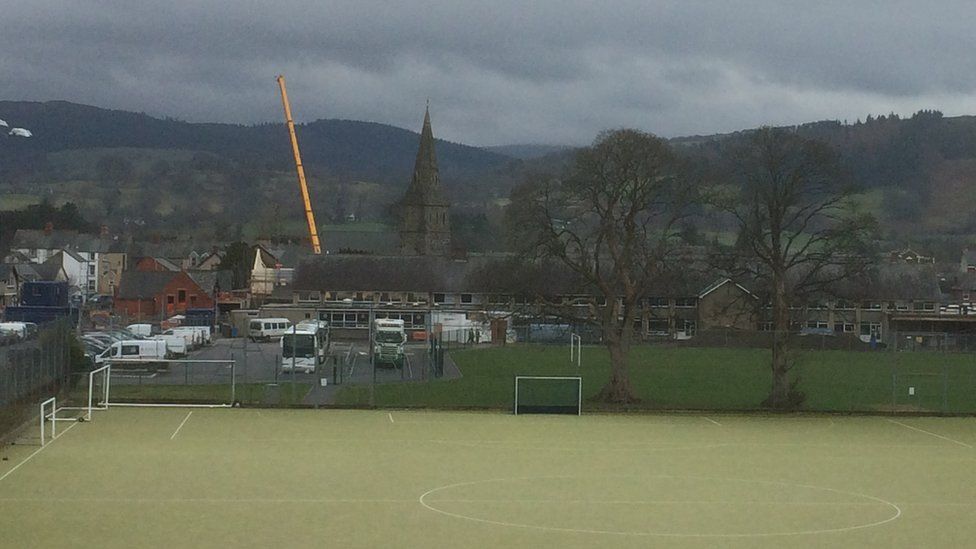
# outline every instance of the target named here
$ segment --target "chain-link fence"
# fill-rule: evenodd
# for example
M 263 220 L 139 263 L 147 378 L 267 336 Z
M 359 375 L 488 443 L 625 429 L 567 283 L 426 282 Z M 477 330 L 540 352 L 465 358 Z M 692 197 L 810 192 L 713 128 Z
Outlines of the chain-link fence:
M 0 345 L 0 443 L 6 441 L 15 429 L 38 413 L 38 403 L 45 399 L 58 394 L 68 387 L 71 381 L 73 330 L 67 322 L 56 322 L 43 326 L 40 330 L 26 329 L 17 335 L 4 337 Z

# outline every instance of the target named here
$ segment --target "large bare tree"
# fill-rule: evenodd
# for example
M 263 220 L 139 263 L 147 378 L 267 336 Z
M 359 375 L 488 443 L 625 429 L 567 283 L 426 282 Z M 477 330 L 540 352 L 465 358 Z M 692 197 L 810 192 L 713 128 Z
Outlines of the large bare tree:
M 862 276 L 873 258 L 869 248 L 876 226 L 872 217 L 859 212 L 851 199 L 855 189 L 844 175 L 835 153 L 824 143 L 805 139 L 789 130 L 762 128 L 726 155 L 728 171 L 713 196 L 715 203 L 735 220 L 739 234 L 736 247 L 721 256 L 733 276 L 748 278 L 755 282 L 769 307 L 774 332 L 771 363 L 772 381 L 769 396 L 763 404 L 771 408 L 784 409 L 798 406 L 803 398 L 791 376 L 791 308 L 804 305 L 808 300 L 823 298 L 839 281 Z
M 626 129 L 602 133 L 592 146 L 579 151 L 571 168 L 563 177 L 538 176 L 513 194 L 510 225 L 515 227 L 516 243 L 527 259 L 559 265 L 573 275 L 585 303 L 555 309 L 575 320 L 583 320 L 599 325 L 611 359 L 610 377 L 600 394 L 601 401 L 624 403 L 637 400 L 630 381 L 628 366 L 629 353 L 634 335 L 634 321 L 641 299 L 646 297 L 653 286 L 668 274 L 678 239 L 679 223 L 687 214 L 688 206 L 695 197 L 695 188 L 683 177 L 680 162 L 666 142 L 652 135 L 635 130 Z

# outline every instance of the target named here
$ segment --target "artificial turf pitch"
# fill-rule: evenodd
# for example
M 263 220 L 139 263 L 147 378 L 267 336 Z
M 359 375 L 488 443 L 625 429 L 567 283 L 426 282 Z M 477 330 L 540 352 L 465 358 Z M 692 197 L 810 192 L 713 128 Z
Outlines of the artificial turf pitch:
M 976 420 L 969 418 L 901 418 L 830 416 L 653 415 L 515 416 L 499 413 L 218 409 L 114 409 L 96 414 L 94 421 L 73 424 L 45 447 L 22 445 L 3 448 L 0 464 L 0 547 L 463 547 L 973 547 L 976 541 Z

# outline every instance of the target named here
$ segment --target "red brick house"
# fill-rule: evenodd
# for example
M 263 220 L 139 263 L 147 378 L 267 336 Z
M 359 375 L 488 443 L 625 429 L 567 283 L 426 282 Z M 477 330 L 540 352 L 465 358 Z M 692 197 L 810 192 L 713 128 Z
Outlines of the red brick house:
M 146 272 L 151 271 L 179 271 L 181 270 L 180 266 L 165 258 L 157 257 L 147 257 L 139 257 L 133 266 L 133 270 Z
M 114 300 L 115 313 L 133 318 L 157 318 L 184 313 L 187 309 L 204 308 L 211 308 L 215 305 L 210 295 L 184 271 L 126 271 L 123 275 Z

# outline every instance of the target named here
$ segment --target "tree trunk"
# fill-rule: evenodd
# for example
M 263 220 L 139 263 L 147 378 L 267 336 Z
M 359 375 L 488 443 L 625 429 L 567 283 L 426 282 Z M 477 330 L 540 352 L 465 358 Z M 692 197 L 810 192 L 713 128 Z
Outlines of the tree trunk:
M 773 308 L 774 326 L 771 369 L 772 377 L 770 394 L 762 404 L 766 407 L 777 409 L 789 409 L 797 404 L 792 397 L 789 376 L 790 366 L 788 360 L 790 345 L 790 313 L 785 283 L 780 276 L 774 282 Z
M 618 404 L 636 403 L 640 400 L 633 391 L 629 376 L 628 360 L 629 354 L 629 345 L 614 338 L 606 341 L 610 356 L 610 376 L 608 381 L 597 396 L 598 400 L 609 403 Z

